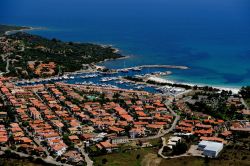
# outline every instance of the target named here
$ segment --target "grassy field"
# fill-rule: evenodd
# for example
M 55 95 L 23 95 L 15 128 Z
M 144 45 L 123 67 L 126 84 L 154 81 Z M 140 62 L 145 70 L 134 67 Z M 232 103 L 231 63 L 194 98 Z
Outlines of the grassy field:
M 128 166 L 126 165 L 133 166 L 140 166 L 142 161 L 146 155 L 151 154 L 156 154 L 157 150 L 158 151 L 156 147 L 156 149 L 150 148 L 142 148 L 144 149 L 131 150 L 126 152 L 122 152 L 110 154 L 105 155 L 97 157 L 94 158 L 94 162 L 96 166 L 102 165 L 115 166 Z M 107 161 L 104 165 L 103 163 L 103 159 L 106 159 Z M 139 158 L 138 156 L 139 154 Z
M 0 158 L 0 165 L 3 166 L 45 166 L 45 163 L 44 165 L 31 162 L 29 160 L 25 159 L 14 159 Z
M 123 147 L 121 152 L 109 154 L 92 158 L 95 166 L 104 166 L 102 165 L 111 166 L 169 166 L 219 166 L 250 166 L 250 153 L 249 149 L 244 148 L 248 141 L 244 142 L 243 141 L 243 145 L 235 145 L 230 147 L 226 147 L 220 155 L 218 159 L 208 159 L 197 157 L 184 157 L 172 159 L 163 159 L 157 156 L 158 149 L 157 147 L 153 148 L 143 148 L 131 150 L 123 151 L 127 147 L 125 146 Z M 8 159 L 0 158 L 0 165 L 3 166 L 44 166 L 41 164 L 33 163 L 27 159 Z M 157 144 L 158 140 L 153 140 L 155 141 L 151 142 Z M 102 162 L 106 160 L 105 164 Z
M 187 166 L 248 166 L 250 165 L 250 161 L 244 160 L 227 160 L 215 159 L 211 159 L 205 160 L 204 158 L 194 157 L 181 157 L 183 158 L 169 159 L 163 159 L 159 165 L 160 166 L 184 166 L 182 165 Z
M 173 166 L 171 165 L 178 166 L 183 166 L 181 165 L 190 166 L 201 166 L 205 165 L 210 166 L 218 166 L 216 165 L 223 166 L 250 166 L 250 152 L 248 148 L 249 144 L 249 138 L 244 138 L 246 139 L 240 139 L 241 143 L 237 143 L 231 146 L 229 146 L 225 147 L 217 159 L 208 159 L 197 157 L 185 157 L 173 159 L 163 159 L 159 165 L 160 166 Z
M 228 146 L 224 148 L 220 155 L 218 159 L 208 159 L 197 157 L 184 157 L 173 159 L 163 159 L 158 157 L 157 153 L 159 148 L 155 147 L 156 148 L 147 148 L 132 150 L 126 152 L 122 152 L 110 154 L 94 158 L 94 162 L 96 166 L 102 165 L 113 166 L 156 166 L 194 166 L 218 166 L 216 165 L 223 166 L 250 166 L 250 152 L 248 148 L 247 149 L 249 142 L 249 138 L 245 138 L 245 142 L 242 138 L 241 143 L 237 143 L 232 146 Z M 150 142 L 157 145 L 159 140 L 154 140 Z M 103 159 L 107 161 L 104 165 Z M 137 159 L 138 154 L 141 156 Z M 127 149 L 124 146 L 123 149 Z

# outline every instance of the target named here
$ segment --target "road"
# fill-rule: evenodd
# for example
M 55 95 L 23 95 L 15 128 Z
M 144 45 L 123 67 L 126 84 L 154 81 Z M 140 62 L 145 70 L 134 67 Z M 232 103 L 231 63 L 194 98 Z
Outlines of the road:
M 82 147 L 74 146 L 79 149 L 82 154 L 85 158 L 85 160 L 87 164 L 87 166 L 93 166 L 93 161 L 89 158 L 88 154 L 84 151 L 84 145 L 80 146 Z M 37 97 L 44 103 L 45 103 L 41 97 L 35 92 L 34 92 Z M 63 108 L 66 110 L 71 114 L 73 115 L 71 116 L 74 116 L 69 110 L 68 108 Z M 60 103 L 60 101 L 59 101 L 55 98 L 58 103 Z M 54 95 L 50 93 L 49 94 L 54 97 Z M 51 108 L 50 110 L 52 111 Z
M 82 154 L 85 158 L 85 160 L 87 164 L 87 166 L 93 166 L 93 161 L 89 158 L 88 154 L 84 151 L 84 145 L 83 145 L 77 149 L 81 149 L 80 150 Z
M 175 118 L 170 128 L 166 130 L 164 130 L 160 133 L 157 134 L 157 135 L 141 138 L 128 139 L 130 140 L 128 141 L 139 140 L 147 140 L 156 139 L 162 137 L 175 129 L 176 126 L 178 121 L 180 120 L 180 116 L 175 113 L 169 106 L 170 102 L 169 104 L 167 100 L 165 103 L 165 104 L 168 109 L 171 113 L 171 114 L 175 116 Z
M 51 164 L 59 166 L 71 166 L 71 165 L 58 162 L 48 157 L 47 158 L 43 159 L 45 158 L 39 158 L 41 159 L 45 162 Z M 5 151 L 6 150 L 10 150 L 11 152 L 16 154 L 20 156 L 20 157 L 24 157 L 25 158 L 30 157 L 30 155 L 20 152 L 15 151 L 10 149 L 6 147 L 1 147 L 1 150 Z M 32 158 L 37 159 L 40 157 L 35 157 L 35 156 Z
M 40 144 L 42 143 L 36 138 L 37 137 L 32 134 L 30 134 L 32 133 L 28 131 L 27 127 L 23 127 L 22 129 L 24 129 L 26 133 L 26 135 L 27 133 L 29 137 L 32 138 L 33 142 L 38 146 L 41 147 L 44 147 Z M 44 149 L 47 156 L 51 156 L 50 155 L 48 151 L 47 148 L 42 148 Z
M 174 96 L 176 98 L 178 98 L 189 93 L 193 91 L 192 89 L 188 90 L 187 90 L 183 92 L 179 93 Z
M 6 67 L 5 71 L 6 69 L 5 73 L 9 73 L 10 72 L 9 67 L 9 63 L 10 59 L 8 59 L 8 56 L 12 54 L 11 53 L 7 53 L 5 54 L 1 54 L 1 55 L 3 62 L 6 62 L 6 66 L 5 69 Z
M 158 155 L 165 159 L 176 158 L 188 156 L 193 156 L 204 157 L 204 155 L 202 155 L 202 151 L 196 149 L 199 147 L 196 145 L 191 145 L 191 146 L 187 152 L 183 154 L 174 156 L 166 156 L 162 154 L 164 147 L 168 145 L 166 145 L 166 140 L 163 136 L 162 138 L 162 142 L 163 146 L 161 148 L 160 150 L 159 148 Z
M 249 110 L 249 106 L 248 106 L 243 98 L 241 98 L 241 101 L 242 103 L 246 108 L 247 109 Z
M 9 64 L 11 60 L 13 63 L 12 59 L 8 59 L 8 56 L 12 55 L 12 53 L 5 53 L 7 54 L 2 54 L 0 55 L 2 58 L 3 62 L 7 62 L 6 63 L 5 71 L 6 70 L 5 72 L 6 74 L 10 72 L 9 68 Z M 21 47 L 21 50 L 19 51 L 23 52 L 25 49 L 23 44 Z
M 7 58 L 6 63 L 6 67 L 5 71 L 6 69 L 6 74 L 10 72 L 9 67 L 9 62 L 11 60 Z
M 165 137 L 160 138 L 162 139 L 162 147 L 159 149 L 158 154 L 162 157 L 164 158 L 165 157 L 162 153 L 164 148 L 166 145 L 166 141 Z
M 162 142 L 163 146 L 161 148 L 158 152 L 158 156 L 159 154 L 162 158 L 166 159 L 171 158 L 175 158 L 187 156 L 190 156 L 187 151 L 186 153 L 176 156 L 165 156 L 162 154 L 163 150 L 166 145 L 166 140 L 163 136 L 162 138 Z

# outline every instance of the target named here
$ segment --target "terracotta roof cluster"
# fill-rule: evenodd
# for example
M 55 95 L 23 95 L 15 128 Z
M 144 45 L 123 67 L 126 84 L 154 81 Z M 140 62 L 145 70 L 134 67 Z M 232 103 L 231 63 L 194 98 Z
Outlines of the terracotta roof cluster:
M 25 134 L 27 133 L 36 139 L 47 143 L 46 147 L 48 151 L 60 155 L 66 154 L 66 156 L 77 155 L 73 153 L 66 153 L 67 146 L 63 140 L 63 135 L 65 131 L 69 135 L 68 139 L 74 144 L 82 143 L 83 140 L 92 142 L 101 148 L 116 148 L 117 146 L 103 140 L 104 136 L 110 139 L 123 137 L 125 133 L 133 137 L 140 137 L 147 136 L 148 133 L 155 134 L 161 129 L 166 127 L 173 121 L 173 117 L 163 103 L 162 96 L 150 94 L 142 91 L 124 90 L 120 89 L 91 86 L 76 86 L 60 83 L 40 85 L 20 87 L 15 87 L 13 84 L 0 82 L 1 93 L 2 92 L 11 108 L 15 110 L 17 118 L 24 123 L 13 123 L 8 130 L 13 136 L 15 143 L 20 145 L 25 144 L 31 146 L 23 146 L 29 149 L 34 148 L 33 141 Z M 98 99 L 101 94 L 106 98 L 113 99 L 109 102 L 92 101 L 92 99 Z M 116 102 L 112 97 L 116 93 L 120 93 L 120 98 L 126 103 Z M 88 98 L 88 102 L 82 102 L 82 100 Z M 131 127 L 129 132 L 127 126 Z
M 201 140 L 210 141 L 218 142 L 226 144 L 228 142 L 223 139 L 218 137 L 213 136 L 215 137 L 206 137 L 202 136 L 204 137 L 200 137 Z
M 85 161 L 84 160 L 82 156 L 78 151 L 74 150 L 69 150 L 71 151 L 67 151 L 67 152 L 63 154 L 62 159 L 64 159 L 70 161 L 72 163 L 77 163 Z
M 111 142 L 106 141 L 104 142 L 99 142 L 101 143 L 97 144 L 97 147 L 100 149 L 104 149 L 102 148 L 107 149 L 117 148 L 118 146 L 114 144 L 109 143 Z
M 243 115 L 250 116 L 250 110 L 244 109 L 241 111 Z
M 45 75 L 50 76 L 55 74 L 55 72 L 56 64 L 53 62 L 45 63 L 41 63 L 36 66 L 35 63 L 37 62 L 30 62 L 29 61 L 28 66 L 36 75 L 40 76 Z
M 241 120 L 237 121 L 233 121 L 231 124 L 231 125 L 230 129 L 234 132 L 250 132 L 250 122 L 248 121 L 242 121 L 244 120 L 240 121 Z
M 13 136 L 13 141 L 14 139 L 15 144 L 32 144 L 32 140 L 30 138 L 26 137 L 24 132 L 23 131 L 20 127 L 18 123 L 11 123 L 10 126 L 10 131 Z
M 6 144 L 8 140 L 8 136 L 7 131 L 4 125 L 0 125 L 0 144 Z
M 42 120 L 36 120 L 32 122 L 30 122 L 30 126 L 32 129 L 35 135 L 41 140 L 47 141 L 49 148 L 52 151 L 65 151 L 67 147 L 67 146 L 63 141 L 61 137 L 58 132 L 53 129 L 52 126 Z
M 216 126 L 223 123 L 225 121 L 217 120 L 209 120 L 207 119 L 202 121 L 200 120 L 184 120 L 180 121 L 176 127 L 176 130 L 182 132 L 188 133 L 192 133 L 198 136 L 209 136 L 209 137 L 213 136 L 216 130 L 215 127 Z M 212 124 L 214 125 L 211 125 Z

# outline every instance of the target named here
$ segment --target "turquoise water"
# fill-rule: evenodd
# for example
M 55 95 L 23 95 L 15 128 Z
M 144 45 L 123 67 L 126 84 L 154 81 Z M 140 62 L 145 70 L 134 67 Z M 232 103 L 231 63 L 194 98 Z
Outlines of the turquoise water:
M 124 1 L 110 0 L 101 1 L 99 0 L 73 0 L 69 1 L 63 0 L 8 0 L 4 1 L 0 1 L 0 23 L 8 24 L 25 25 L 41 27 L 46 27 L 48 30 L 32 31 L 32 33 L 41 35 L 50 38 L 55 37 L 67 41 L 92 42 L 103 44 L 111 44 L 115 47 L 119 48 L 124 55 L 130 55 L 130 59 L 106 62 L 103 65 L 114 68 L 118 68 L 123 67 L 125 62 L 126 67 L 145 64 L 161 64 L 184 65 L 190 67 L 190 70 L 182 71 L 176 70 L 170 78 L 178 81 L 191 83 L 238 87 L 245 85 L 250 85 L 250 0 L 149 0 L 128 0 Z

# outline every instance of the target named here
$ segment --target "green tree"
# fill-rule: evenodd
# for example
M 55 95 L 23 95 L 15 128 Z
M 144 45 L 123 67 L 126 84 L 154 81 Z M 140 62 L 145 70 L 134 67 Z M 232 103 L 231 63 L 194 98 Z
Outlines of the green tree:
M 10 157 L 11 155 L 12 154 L 10 149 L 8 149 L 4 151 L 6 156 L 6 157 Z
M 22 125 L 25 127 L 29 126 L 29 122 L 25 121 L 21 123 L 23 124 Z
M 103 165 L 107 163 L 108 161 L 105 157 L 103 160 L 102 158 L 102 163 Z
M 140 154 L 137 154 L 136 159 L 138 160 L 140 158 Z
M 245 86 L 247 87 L 242 87 L 239 93 L 240 94 L 241 94 L 243 98 L 248 99 L 250 98 L 250 86 Z
M 188 148 L 186 144 L 187 143 L 182 142 L 178 142 L 176 145 L 176 146 L 173 147 L 173 155 L 178 155 L 182 154 L 186 152 Z

